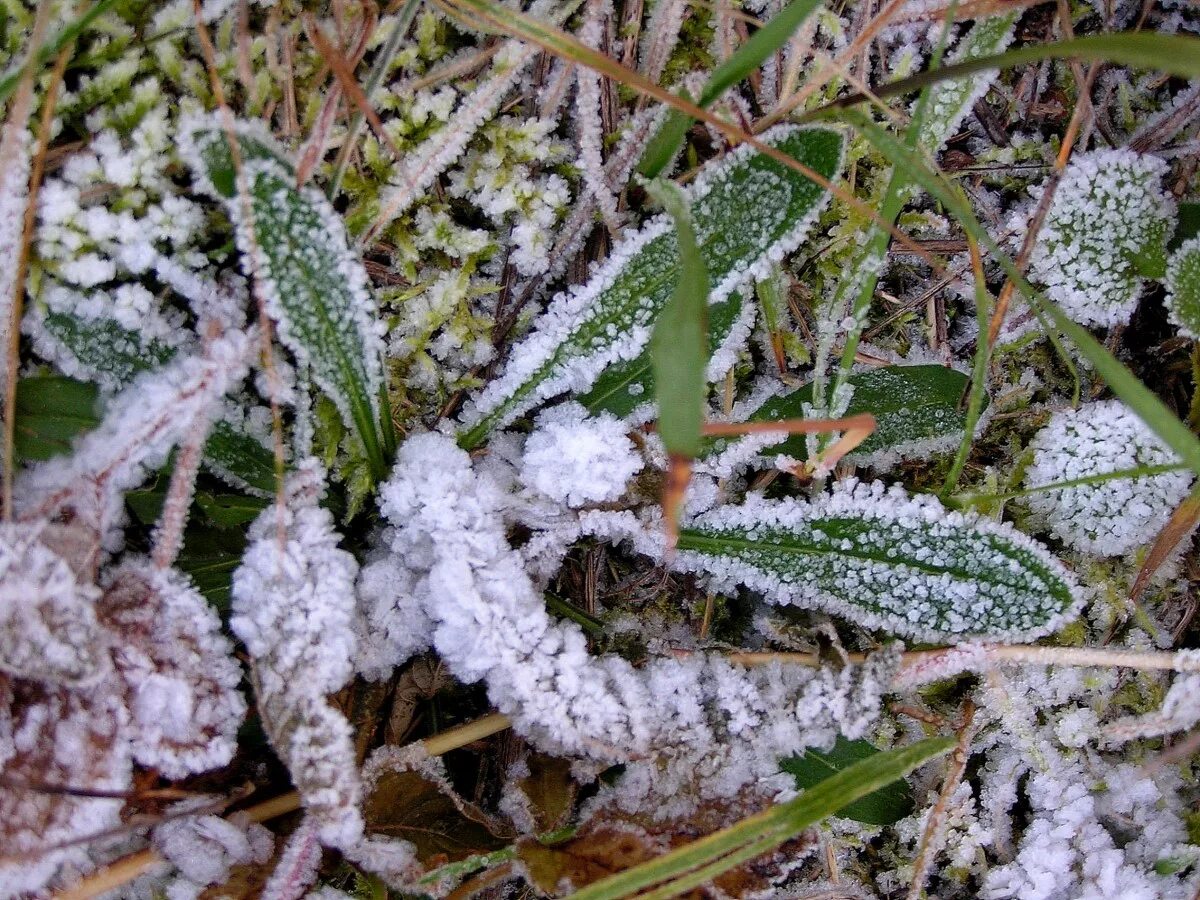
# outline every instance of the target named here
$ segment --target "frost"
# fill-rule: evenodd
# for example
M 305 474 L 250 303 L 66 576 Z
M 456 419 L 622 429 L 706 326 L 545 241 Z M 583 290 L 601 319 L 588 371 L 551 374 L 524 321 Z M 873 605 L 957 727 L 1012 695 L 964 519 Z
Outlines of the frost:
M 393 477 L 381 490 L 382 510 L 393 526 L 384 535 L 397 563 L 412 572 L 396 589 L 410 592 L 435 625 L 433 644 L 453 673 L 463 681 L 486 680 L 491 701 L 514 721 L 515 728 L 543 749 L 608 762 L 625 762 L 629 768 L 611 802 L 666 817 L 686 808 L 696 797 L 732 797 L 753 784 L 760 791 L 779 778 L 777 757 L 806 746 L 827 744 L 838 731 L 860 735 L 872 720 L 895 663 L 886 653 L 861 668 L 850 667 L 839 673 L 774 666 L 748 670 L 700 653 L 689 659 L 656 658 L 637 670 L 618 656 L 590 657 L 582 632 L 573 623 L 553 623 L 518 554 L 506 543 L 504 517 L 509 501 L 501 482 L 471 466 L 469 457 L 444 436 L 427 434 L 409 438 L 401 448 Z
M 10 676 L 32 679 L 49 684 L 78 685 L 93 680 L 107 669 L 96 618 L 95 602 L 100 594 L 93 585 L 81 583 L 63 558 L 42 543 L 36 529 L 6 523 L 0 526 L 0 671 Z
M 1200 723 L 1200 676 L 1192 674 L 1181 674 L 1176 676 L 1158 711 L 1141 716 L 1129 717 L 1106 726 L 1104 733 L 1109 740 L 1120 742 L 1128 741 L 1138 737 L 1156 737 L 1190 729 Z M 1189 660 L 1200 659 L 1200 650 L 1184 650 L 1178 655 Z
M 1165 280 L 1167 292 L 1166 305 L 1173 323 L 1178 327 L 1181 334 L 1200 341 L 1200 237 L 1195 237 L 1182 243 L 1172 254 L 1169 260 Z
M 287 505 L 267 508 L 249 530 L 251 542 L 233 579 L 233 630 L 246 646 L 252 660 L 252 678 L 262 722 L 275 750 L 286 765 L 323 842 L 337 847 L 351 847 L 362 837 L 363 823 L 358 806 L 361 792 L 349 722 L 326 701 L 326 695 L 342 687 L 352 674 L 355 642 L 352 626 L 356 564 L 351 555 L 337 548 L 338 539 L 329 512 L 317 505 L 323 492 L 323 473 L 314 459 L 304 460 L 289 480 Z
M 227 818 L 212 814 L 182 816 L 186 812 L 213 800 L 201 797 L 188 800 L 167 809 L 170 815 L 177 816 L 158 825 L 152 832 L 152 844 L 177 870 L 188 885 L 175 884 L 168 888 L 169 892 L 189 888 L 197 893 L 205 886 L 223 884 L 228 880 L 233 867 L 240 865 L 263 865 L 270 859 L 274 846 L 273 836 L 263 825 L 250 822 L 238 814 Z
M 1153 540 L 1167 522 L 1174 507 L 1186 497 L 1193 475 L 1178 471 L 1104 481 L 1030 494 L 1028 504 L 1056 537 L 1077 550 L 1101 556 L 1119 556 Z M 1024 474 L 1027 486 L 1035 487 L 1137 468 L 1170 465 L 1178 459 L 1136 415 L 1115 399 L 1057 412 L 1032 441 L 1033 461 Z
M 831 610 L 866 626 L 930 640 L 985 636 L 1012 642 L 1053 632 L 1075 616 L 1083 602 L 1073 577 L 1043 547 L 1007 525 L 944 509 L 933 496 L 909 496 L 901 487 L 886 488 L 882 483 L 860 484 L 853 479 L 837 484 L 833 493 L 808 503 L 766 500 L 752 495 L 742 506 L 721 506 L 683 525 L 675 567 L 709 575 L 715 587 L 729 589 L 741 584 L 763 593 L 770 602 Z
M 238 688 L 243 674 L 232 653 L 232 643 L 222 634 L 220 619 L 183 573 L 153 566 L 150 561 L 128 556 L 111 574 L 96 609 L 103 625 L 123 638 L 113 651 L 113 663 L 125 686 L 132 731 L 132 753 L 140 764 L 160 770 L 168 778 L 179 778 L 227 764 L 235 753 L 237 732 L 245 713 L 245 702 Z
M 1044 286 L 1046 294 L 1074 320 L 1084 325 L 1111 326 L 1128 322 L 1136 306 L 1144 276 L 1161 276 L 1165 263 L 1165 241 L 1174 219 L 1175 203 L 1159 184 L 1168 167 L 1161 159 L 1124 150 L 1098 150 L 1076 155 L 1063 173 L 1030 260 L 1033 280 Z
M 535 429 L 526 441 L 521 464 L 520 479 L 526 486 L 570 507 L 616 500 L 623 494 L 630 479 L 642 469 L 644 463 L 626 434 L 626 426 L 613 415 L 605 413 L 589 418 L 585 409 L 576 403 L 568 403 L 546 410 L 536 420 Z

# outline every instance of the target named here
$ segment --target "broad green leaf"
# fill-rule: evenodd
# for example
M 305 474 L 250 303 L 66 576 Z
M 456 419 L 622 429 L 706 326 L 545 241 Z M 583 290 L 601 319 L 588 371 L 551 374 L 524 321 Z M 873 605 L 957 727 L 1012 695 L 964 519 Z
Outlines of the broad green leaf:
M 940 449 L 951 449 L 962 435 L 966 414 L 959 406 L 970 380 L 960 371 L 937 365 L 914 365 L 877 368 L 854 374 L 848 379 L 855 391 L 844 414 L 872 413 L 876 418 L 876 429 L 853 453 L 851 459 L 857 459 L 881 451 L 891 451 L 903 458 L 926 456 Z M 791 392 L 771 398 L 747 416 L 749 422 L 764 422 L 801 418 L 806 415 L 805 405 L 813 401 L 813 387 L 811 382 Z M 802 459 L 808 455 L 804 435 L 794 435 L 762 451 Z M 713 441 L 709 454 L 720 452 L 729 446 L 730 441 Z
M 883 752 L 849 766 L 793 799 L 647 862 L 594 883 L 571 895 L 576 900 L 615 900 L 637 895 L 640 900 L 674 897 L 707 883 L 724 872 L 769 851 L 859 799 L 905 776 L 924 763 L 949 751 L 955 744 L 954 738 L 929 738 L 900 749 Z
M 116 390 L 128 385 L 137 375 L 165 364 L 175 356 L 175 348 L 155 339 L 148 339 L 108 318 L 87 319 L 56 311 L 47 311 L 42 320 L 45 331 L 108 388 Z
M 636 358 L 646 345 L 654 323 L 678 281 L 679 256 L 675 233 L 668 219 L 658 217 L 620 245 L 584 288 L 557 297 L 535 324 L 532 334 L 513 349 L 507 369 L 468 404 L 458 442 L 466 449 L 480 445 L 490 433 L 544 401 L 565 392 L 579 393 L 589 390 L 608 366 Z M 808 178 L 745 145 L 708 166 L 685 193 L 695 225 L 697 241 L 712 284 L 710 303 L 721 301 L 801 242 L 826 200 L 828 194 Z M 764 134 L 763 140 L 828 178 L 833 178 L 841 167 L 843 137 L 836 131 L 785 126 Z
M 1049 318 L 1091 364 L 1113 392 L 1136 412 L 1150 428 L 1196 472 L 1200 474 L 1200 439 L 1148 388 L 1102 344 L 1029 283 L 1014 263 L 976 218 L 969 202 L 956 187 L 888 133 L 854 110 L 843 110 L 841 116 L 854 122 L 854 127 L 894 164 L 902 168 L 929 193 L 946 206 L 962 228 L 992 254 L 1022 294 L 1038 312 Z
M 60 376 L 32 376 L 17 381 L 14 429 L 14 458 L 18 464 L 34 461 L 42 461 L 69 451 L 75 438 L 99 424 L 99 391 L 95 385 Z
M 128 386 L 138 375 L 164 365 L 174 358 L 177 349 L 157 340 L 148 339 L 110 319 L 85 319 L 49 310 L 41 319 L 44 329 L 79 365 L 109 389 L 118 390 Z M 236 486 L 244 486 L 268 495 L 274 494 L 276 482 L 273 454 L 259 439 L 237 424 L 222 420 L 214 423 L 205 446 L 204 463 L 207 468 Z
M 807 790 L 855 763 L 872 758 L 883 751 L 866 740 L 849 740 L 839 735 L 833 748 L 827 752 L 812 750 L 781 761 L 781 769 L 794 777 L 799 788 Z M 907 781 L 899 779 L 840 809 L 837 816 L 866 824 L 883 826 L 892 824 L 910 814 L 915 806 Z
M 668 453 L 693 458 L 700 452 L 705 409 L 707 353 L 707 300 L 710 290 L 707 268 L 698 248 L 690 211 L 681 190 L 670 181 L 647 182 L 648 192 L 662 204 L 674 221 L 679 260 L 674 291 L 655 323 L 651 339 L 650 350 L 658 413 L 658 430 Z
M 648 405 L 655 397 L 654 378 L 649 352 L 645 351 L 634 360 L 616 364 L 606 369 L 591 389 L 578 397 L 578 401 L 592 413 L 608 412 L 623 418 Z M 708 352 L 710 356 L 729 343 L 736 324 L 743 318 L 746 308 L 739 293 L 735 293 L 725 300 L 708 306 Z M 713 380 L 711 370 L 708 380 Z
M 820 4 L 821 0 L 793 0 L 759 29 L 710 75 L 696 102 L 702 107 L 708 107 L 732 86 L 748 77 L 773 53 L 784 45 L 809 16 Z M 648 146 L 639 165 L 639 171 L 647 178 L 656 177 L 666 168 L 682 143 L 693 120 L 683 112 L 673 109 Z
M 1031 639 L 1054 631 L 1075 614 L 1081 602 L 1070 574 L 1044 547 L 1006 524 L 946 510 L 935 498 L 926 495 L 908 496 L 902 488 L 850 483 L 812 502 L 770 501 L 754 496 L 743 505 L 723 507 L 704 514 L 679 531 L 677 569 L 710 574 L 718 587 L 729 589 L 739 584 L 763 594 L 769 602 L 823 609 L 846 617 L 862 625 L 928 641 L 973 638 L 1010 641 Z
M 238 246 L 253 272 L 268 310 L 277 323 L 279 339 L 307 365 L 312 379 L 336 404 L 345 422 L 357 432 L 375 479 L 386 474 L 379 404 L 383 384 L 382 345 L 377 328 L 377 309 L 369 294 L 366 273 L 360 261 L 350 252 L 342 220 L 322 193 L 312 188 L 296 189 L 291 171 L 266 138 L 241 125 L 236 131 L 248 197 L 237 194 L 230 147 L 217 119 L 194 122 L 185 138 L 185 149 L 202 186 L 215 190 L 238 227 Z
M 1167 296 L 1166 301 L 1172 322 L 1179 328 L 1180 332 L 1194 339 L 1200 339 L 1200 236 L 1184 242 L 1171 256 L 1166 275 Z

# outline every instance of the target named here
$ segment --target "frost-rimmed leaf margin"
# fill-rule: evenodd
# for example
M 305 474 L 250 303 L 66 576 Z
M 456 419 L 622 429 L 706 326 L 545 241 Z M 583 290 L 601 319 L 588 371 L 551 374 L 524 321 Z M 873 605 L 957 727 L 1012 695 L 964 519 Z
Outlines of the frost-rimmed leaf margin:
M 98 385 L 108 392 L 120 392 L 141 375 L 169 364 L 189 345 L 185 341 L 174 347 L 160 339 L 130 330 L 114 320 L 105 318 L 86 318 L 48 308 L 39 314 L 25 317 L 24 329 L 31 335 L 39 353 L 69 375 Z M 273 452 L 245 423 L 245 410 L 227 404 L 224 416 L 213 423 L 204 447 L 203 465 L 212 473 L 234 487 L 260 497 L 272 497 L 277 489 Z
M 673 291 L 678 261 L 673 225 L 668 217 L 658 216 L 620 244 L 584 285 L 558 295 L 536 322 L 532 333 L 513 349 L 503 373 L 468 402 L 461 421 L 459 444 L 468 450 L 478 446 L 493 432 L 554 395 L 587 391 L 610 365 L 635 358 L 647 344 L 655 318 Z M 800 244 L 828 201 L 828 193 L 812 181 L 744 144 L 722 159 L 707 166 L 686 192 L 712 283 L 709 304 L 717 303 L 765 272 Z M 842 168 L 845 140 L 840 129 L 783 125 L 767 131 L 760 140 L 800 160 L 827 179 L 833 179 Z M 743 221 L 732 222 L 724 230 L 716 223 L 734 213 L 772 215 L 757 233 Z
M 593 414 L 608 412 L 627 420 L 631 424 L 641 424 L 654 416 L 654 382 L 649 352 L 643 351 L 637 358 L 611 366 L 602 373 L 591 389 L 575 399 Z M 750 335 L 756 312 L 754 304 L 745 301 L 740 292 L 708 307 L 708 346 L 710 355 L 705 379 L 710 383 L 720 380 L 734 364 L 738 352 Z
M 924 458 L 954 449 L 960 441 L 966 422 L 966 412 L 957 407 L 971 380 L 966 373 L 938 364 L 902 364 L 862 370 L 850 376 L 848 382 L 855 390 L 843 414 L 873 413 L 877 422 L 875 431 L 846 458 L 849 462 L 884 471 L 902 459 Z M 761 436 L 738 439 L 717 439 L 710 441 L 705 457 L 715 471 L 725 472 L 757 457 L 781 455 L 797 459 L 808 457 L 804 435 L 782 436 L 772 444 Z M 763 422 L 805 417 L 813 399 L 814 383 L 810 382 L 784 394 L 773 388 L 763 397 L 751 396 L 744 405 L 746 411 L 734 408 L 734 421 Z
M 1200 237 L 1193 237 L 1184 242 L 1172 252 L 1168 263 L 1165 280 L 1167 292 L 1166 303 L 1170 319 L 1182 334 L 1193 339 L 1200 339 Z
M 762 593 L 770 603 L 826 610 L 872 628 L 927 641 L 950 641 L 968 638 L 1007 641 L 1033 640 L 1055 631 L 1076 615 L 1084 603 L 1074 576 L 1044 547 L 1008 524 L 946 509 L 933 495 L 909 495 L 902 487 L 848 480 L 836 485 L 832 493 L 807 503 L 789 499 L 774 501 L 751 495 L 743 505 L 722 507 L 701 515 L 680 530 L 675 569 L 709 575 L 719 590 L 743 586 Z
M 312 380 L 332 399 L 344 421 L 358 433 L 375 478 L 386 475 L 380 401 L 384 389 L 383 345 L 364 267 L 350 250 L 344 224 L 323 193 L 311 187 L 295 188 L 292 168 L 278 145 L 256 125 L 237 122 L 234 127 L 249 197 L 238 197 L 226 130 L 216 115 L 188 117 L 181 125 L 183 155 L 196 175 L 197 186 L 222 202 L 236 227 L 237 246 L 255 277 L 268 312 L 277 323 L 279 340 L 307 365 Z M 249 203 L 251 223 L 246 221 L 245 206 Z

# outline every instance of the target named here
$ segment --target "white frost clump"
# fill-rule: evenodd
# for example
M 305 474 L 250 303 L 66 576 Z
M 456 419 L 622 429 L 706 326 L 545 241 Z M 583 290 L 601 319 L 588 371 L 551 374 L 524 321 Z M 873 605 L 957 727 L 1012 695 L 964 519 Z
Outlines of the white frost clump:
M 581 405 L 571 402 L 547 410 L 539 415 L 533 432 L 526 441 L 519 476 L 524 485 L 570 507 L 617 500 L 623 493 L 630 479 L 642 469 L 643 463 L 621 420 L 606 412 L 591 418 Z
M 1118 556 L 1152 540 L 1167 522 L 1174 507 L 1185 498 L 1193 476 L 1185 472 L 1166 472 L 1129 479 L 1123 478 L 1030 494 L 1029 505 L 1056 537 L 1075 549 L 1101 556 Z M 1159 466 L 1177 463 L 1177 458 L 1137 416 L 1117 399 L 1086 405 L 1078 409 L 1057 412 L 1030 444 L 1035 456 L 1026 474 L 1026 484 L 1032 487 L 1116 472 L 1144 466 Z
M 315 459 L 304 460 L 288 483 L 287 505 L 267 508 L 250 528 L 250 544 L 233 579 L 231 628 L 244 643 L 252 659 L 253 684 L 263 725 L 276 751 L 287 766 L 324 843 L 349 849 L 362 838 L 364 825 L 359 808 L 361 789 L 349 722 L 326 701 L 326 695 L 342 687 L 351 677 L 356 644 L 352 627 L 356 562 L 350 554 L 338 548 L 331 513 L 317 505 L 323 491 L 323 475 Z
M 167 897 L 199 896 L 204 886 L 222 884 L 228 881 L 233 866 L 252 864 L 263 865 L 270 860 L 274 847 L 274 836 L 263 825 L 251 822 L 241 813 L 226 818 L 213 814 L 190 816 L 181 815 L 187 810 L 211 802 L 213 798 L 200 797 L 187 800 L 168 809 L 173 816 L 156 827 L 152 833 L 152 843 L 167 861 L 176 867 L 180 877 L 171 882 L 166 889 Z
M 1164 242 L 1174 219 L 1175 203 L 1159 184 L 1168 167 L 1162 160 L 1127 150 L 1101 150 L 1077 155 L 1064 171 L 1031 258 L 1032 279 L 1044 286 L 1048 297 L 1056 303 L 1074 320 L 1088 326 L 1110 326 L 1128 322 L 1136 306 L 1144 274 L 1162 274 L 1165 252 Z
M 687 658 L 656 658 L 637 669 L 617 655 L 591 657 L 582 631 L 573 623 L 552 620 L 518 553 L 507 544 L 505 515 L 511 501 L 507 489 L 486 471 L 474 468 L 468 455 L 447 436 L 427 434 L 411 438 L 401 447 L 395 471 L 380 493 L 382 511 L 394 526 L 385 534 L 397 566 L 409 569 L 409 577 L 397 580 L 396 589 L 408 591 L 434 623 L 433 644 L 453 674 L 465 683 L 486 679 L 490 698 L 522 734 L 546 751 L 628 765 L 622 784 L 610 798 L 623 808 L 644 809 L 659 817 L 674 815 L 699 798 L 731 798 L 748 788 L 773 794 L 786 786 L 779 781 L 778 758 L 807 746 L 827 745 L 838 732 L 860 736 L 870 726 L 897 660 L 886 652 L 865 665 L 836 671 L 774 666 L 746 669 L 699 652 Z

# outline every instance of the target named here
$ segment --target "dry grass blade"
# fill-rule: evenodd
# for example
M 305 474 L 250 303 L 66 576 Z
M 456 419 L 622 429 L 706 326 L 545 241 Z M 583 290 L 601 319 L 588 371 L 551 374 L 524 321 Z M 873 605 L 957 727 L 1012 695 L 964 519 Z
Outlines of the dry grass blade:
M 1130 601 L 1137 604 L 1156 572 L 1170 556 L 1178 545 L 1192 533 L 1200 519 L 1200 489 L 1197 489 L 1177 508 L 1159 534 L 1139 572 L 1130 593 Z

